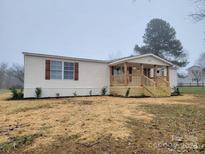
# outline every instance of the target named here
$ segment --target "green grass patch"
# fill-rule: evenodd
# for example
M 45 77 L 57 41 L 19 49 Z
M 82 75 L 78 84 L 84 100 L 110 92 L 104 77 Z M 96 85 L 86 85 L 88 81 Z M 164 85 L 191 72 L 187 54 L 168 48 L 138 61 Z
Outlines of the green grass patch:
M 33 141 L 34 139 L 39 137 L 43 135 L 41 134 L 33 134 L 29 135 L 19 136 L 9 138 L 9 141 L 4 143 L 0 144 L 0 154 L 1 152 L 3 153 L 10 152 L 17 149 L 27 145 L 30 145 Z
M 179 91 L 183 94 L 205 94 L 205 87 L 179 87 Z
M 136 108 L 142 110 L 147 113 L 153 114 L 154 116 L 153 120 L 147 123 L 145 123 L 141 120 L 130 117 L 127 122 L 127 126 L 132 130 L 132 134 L 137 140 L 138 144 L 145 144 L 154 145 L 152 149 L 165 150 L 169 149 L 173 150 L 173 153 L 183 153 L 183 151 L 188 151 L 188 153 L 196 153 L 205 152 L 205 149 L 203 141 L 204 137 L 205 115 L 205 108 L 201 106 L 193 105 L 185 105 L 179 104 L 167 105 L 150 104 L 146 105 L 142 105 Z M 178 137 L 181 141 L 179 142 L 177 141 Z M 170 144 L 170 147 L 165 146 Z
M 141 105 L 141 106 L 136 109 L 138 109 L 142 110 L 147 113 L 152 114 L 155 116 L 151 122 L 147 124 L 147 128 L 152 127 L 152 125 L 156 126 L 159 130 L 161 130 L 163 134 L 178 135 L 182 135 L 187 133 L 188 131 L 203 130 L 205 123 L 205 108 L 195 105 L 181 105 L 183 104 L 171 105 L 164 104 L 162 105 L 154 104 L 151 104 L 147 105 Z M 139 123 L 139 121 L 132 121 L 135 119 L 131 119 L 130 123 L 135 123 L 133 122 Z M 141 129 L 146 132 L 143 133 L 147 133 L 145 128 Z
M 44 107 L 44 109 L 47 108 L 52 108 L 52 106 L 48 104 L 43 105 L 33 106 L 30 107 L 18 108 L 11 112 L 12 115 L 14 113 L 25 112 L 33 110 L 43 109 Z
M 204 119 L 205 121 L 204 115 L 205 117 L 205 112 L 204 108 L 201 108 L 196 105 L 186 105 L 180 104 L 174 105 L 167 105 L 161 104 L 163 105 L 145 105 L 141 106 L 144 111 L 145 109 L 145 111 L 158 116 L 159 117 L 169 118 L 180 119 L 183 117 L 184 121 L 186 119 L 190 120 L 192 119 L 203 120 L 205 123 Z

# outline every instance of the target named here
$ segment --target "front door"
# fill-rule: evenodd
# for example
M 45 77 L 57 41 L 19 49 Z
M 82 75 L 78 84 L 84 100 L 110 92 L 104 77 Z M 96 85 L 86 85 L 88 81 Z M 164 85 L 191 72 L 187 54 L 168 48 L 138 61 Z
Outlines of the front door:
M 144 68 L 144 75 L 150 78 L 150 68 Z

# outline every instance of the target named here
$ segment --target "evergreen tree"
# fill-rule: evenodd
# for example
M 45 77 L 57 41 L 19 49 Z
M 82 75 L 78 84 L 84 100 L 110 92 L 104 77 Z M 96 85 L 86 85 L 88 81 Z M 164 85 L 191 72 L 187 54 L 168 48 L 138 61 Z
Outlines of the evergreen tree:
M 184 53 L 183 47 L 181 43 L 177 38 L 176 40 L 176 32 L 174 28 L 170 26 L 170 24 L 165 21 L 161 19 L 152 19 L 147 25 L 143 39 L 144 45 L 140 47 L 141 46 L 136 45 L 134 49 L 136 53 L 141 54 L 152 53 L 171 62 L 176 65 L 182 67 L 186 66 L 188 62 L 187 61 L 187 57 L 185 51 Z

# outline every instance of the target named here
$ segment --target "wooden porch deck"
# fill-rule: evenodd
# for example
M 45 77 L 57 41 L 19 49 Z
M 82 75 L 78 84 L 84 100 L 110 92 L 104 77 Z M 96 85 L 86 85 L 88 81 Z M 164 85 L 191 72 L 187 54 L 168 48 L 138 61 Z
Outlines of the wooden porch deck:
M 136 65 L 124 63 L 123 68 L 120 74 L 114 74 L 113 71 L 113 67 L 110 67 L 110 91 L 111 95 L 124 96 L 128 95 L 128 97 L 143 96 L 159 97 L 166 96 L 170 96 L 171 94 L 169 79 L 169 69 L 170 68 L 166 67 L 166 77 L 164 73 L 162 76 L 157 76 L 157 70 L 158 66 L 154 65 L 153 68 L 153 77 L 151 77 L 149 73 L 145 75 L 145 67 L 143 67 L 147 65 L 139 64 L 134 64 Z

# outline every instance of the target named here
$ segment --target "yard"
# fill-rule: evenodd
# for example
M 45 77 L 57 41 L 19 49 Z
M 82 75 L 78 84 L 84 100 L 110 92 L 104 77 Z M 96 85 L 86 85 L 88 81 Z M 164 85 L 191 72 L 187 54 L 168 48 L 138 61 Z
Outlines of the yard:
M 200 87 L 194 87 L 186 86 L 188 87 L 185 86 L 183 87 L 179 87 L 179 91 L 184 94 L 205 94 L 205 87 L 204 86 L 202 87 L 198 86 Z
M 9 96 L 9 92 L 2 92 L 0 95 L 0 153 L 34 153 L 38 154 L 47 153 L 51 154 L 62 153 L 124 153 L 134 153 L 138 154 L 145 153 L 180 153 L 184 152 L 193 153 L 205 153 L 205 95 L 189 95 L 161 98 L 124 98 L 104 96 L 94 97 L 82 97 L 54 99 L 26 100 L 20 101 L 6 100 Z

